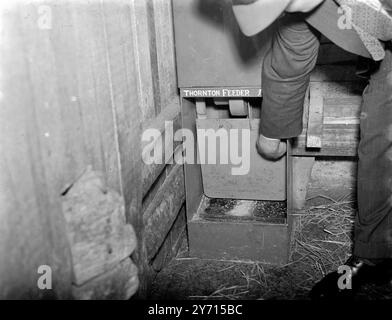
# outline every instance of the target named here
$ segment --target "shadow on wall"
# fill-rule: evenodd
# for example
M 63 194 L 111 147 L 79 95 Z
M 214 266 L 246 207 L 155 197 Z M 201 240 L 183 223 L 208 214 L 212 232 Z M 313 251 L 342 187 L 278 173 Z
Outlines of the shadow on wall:
M 234 47 L 238 50 L 238 54 L 242 62 L 245 64 L 251 63 L 260 56 L 261 51 L 265 50 L 265 44 L 269 39 L 270 35 L 272 34 L 271 29 L 275 27 L 272 26 L 264 31 L 252 37 L 245 36 L 240 30 L 232 10 L 232 0 L 197 0 L 197 10 L 203 20 L 207 23 L 214 25 L 222 30 L 226 34 L 231 37 L 231 41 L 235 44 Z

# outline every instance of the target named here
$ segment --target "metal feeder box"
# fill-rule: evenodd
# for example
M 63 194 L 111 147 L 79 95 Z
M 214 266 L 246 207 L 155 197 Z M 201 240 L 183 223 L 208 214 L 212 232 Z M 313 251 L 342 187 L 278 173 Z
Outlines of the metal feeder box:
M 284 264 L 288 262 L 291 227 L 291 188 L 292 172 L 290 144 L 287 156 L 275 162 L 265 160 L 257 153 L 256 146 L 259 124 L 259 107 L 262 99 L 261 84 L 261 70 L 262 60 L 269 44 L 270 29 L 252 38 L 245 37 L 239 29 L 232 12 L 230 1 L 192 0 L 173 0 L 178 84 L 181 94 L 183 128 L 191 130 L 196 140 L 195 145 L 197 164 L 185 164 L 186 197 L 190 254 L 195 257 L 210 259 L 239 260 L 249 260 L 275 264 Z M 246 163 L 237 161 L 242 158 Z

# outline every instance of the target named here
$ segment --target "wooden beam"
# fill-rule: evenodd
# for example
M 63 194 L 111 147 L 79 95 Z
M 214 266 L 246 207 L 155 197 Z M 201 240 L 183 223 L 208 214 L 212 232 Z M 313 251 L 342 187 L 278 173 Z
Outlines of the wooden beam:
M 141 166 L 142 178 L 142 193 L 144 197 L 161 173 L 165 166 L 168 162 L 166 159 L 170 161 L 173 155 L 173 151 L 183 142 L 179 141 L 173 141 L 173 150 L 169 150 L 165 151 L 165 148 L 162 148 L 162 152 L 161 156 L 163 160 L 162 163 L 158 163 L 148 164 L 142 162 Z M 160 130 L 161 134 L 162 144 L 165 139 L 166 135 L 164 126 L 166 121 L 172 121 L 173 125 L 173 133 L 174 133 L 181 128 L 181 120 L 179 112 L 177 106 L 173 104 L 174 105 L 169 106 L 167 112 L 163 111 L 164 115 L 161 115 L 154 120 L 156 121 L 150 121 L 143 126 L 146 130 L 150 128 Z M 159 139 L 157 139 L 151 143 L 146 146 L 147 142 L 142 142 L 143 146 L 142 153 L 143 160 L 145 156 L 150 153 L 159 141 Z M 167 138 L 172 139 L 172 136 Z M 165 153 L 169 152 L 169 154 Z
M 180 211 L 175 221 L 158 253 L 157 253 L 152 262 L 152 267 L 154 271 L 158 272 L 162 270 L 171 260 L 175 258 L 183 243 L 186 239 L 186 228 L 187 224 L 186 217 L 185 206 L 183 206 Z
M 141 123 L 142 113 L 140 107 L 140 100 L 138 94 L 137 61 L 134 55 L 134 39 L 136 35 L 131 33 L 133 20 L 131 3 L 127 0 L 116 0 L 115 4 L 104 0 L 100 2 L 102 22 L 104 31 L 105 51 L 108 60 L 106 68 L 110 78 L 109 86 L 111 99 L 112 117 L 115 124 L 116 134 L 115 141 L 111 142 L 116 146 L 116 152 L 118 156 L 116 164 L 120 171 L 121 192 L 125 201 L 125 221 L 134 227 L 139 243 L 143 244 L 144 229 L 143 220 L 141 215 L 142 197 L 142 191 L 140 187 L 142 183 L 140 153 L 141 155 Z M 146 268 L 144 245 L 138 245 L 132 256 L 139 269 L 140 283 L 140 291 L 144 291 L 147 285 L 144 275 L 147 273 Z
M 320 149 L 308 149 L 306 146 L 306 136 L 304 133 L 293 141 L 293 156 L 340 156 L 355 157 L 357 154 L 357 149 L 359 141 L 359 125 L 339 125 L 327 124 L 324 125 L 323 138 L 323 147 Z
M 306 199 L 307 189 L 310 179 L 312 171 L 315 161 L 314 157 L 292 157 L 292 187 L 291 185 L 292 191 L 292 210 L 301 210 L 305 205 Z
M 146 209 L 159 191 L 160 187 L 162 186 L 166 179 L 168 177 L 175 166 L 174 155 L 179 156 L 183 149 L 182 144 L 178 144 L 174 152 L 171 159 L 168 163 L 161 165 L 146 165 L 142 168 L 151 168 L 151 170 L 156 170 L 157 175 L 155 179 L 149 189 L 146 189 L 146 191 L 143 195 L 143 200 L 142 207 L 143 211 Z M 157 167 L 161 168 L 159 172 Z
M 174 32 L 173 27 L 172 4 L 172 0 L 162 0 L 158 1 L 152 0 L 147 0 L 150 16 L 150 38 L 156 58 L 151 62 L 156 63 L 154 70 L 153 76 L 156 83 L 155 93 L 159 92 L 158 103 L 160 105 L 156 105 L 157 116 L 163 109 L 174 97 L 178 96 L 178 92 L 176 72 L 175 59 Z
M 310 83 L 310 98 L 308 119 L 307 136 L 307 140 L 306 144 L 307 148 L 322 148 L 323 130 L 323 120 L 324 98 L 319 89 L 317 83 Z
M 151 260 L 155 256 L 162 244 L 172 226 L 185 199 L 184 177 L 183 166 L 181 165 L 175 165 L 175 166 L 156 196 L 143 215 L 145 226 L 145 244 L 148 260 Z
M 143 121 L 142 126 L 142 130 L 144 131 L 148 129 L 153 128 L 158 130 L 162 133 L 165 127 L 165 121 L 173 121 L 179 117 L 181 112 L 180 107 L 180 101 L 179 97 L 175 97 L 167 104 L 159 114 L 159 115 L 155 117 L 152 119 L 150 119 Z M 142 143 L 142 147 L 144 146 Z
M 308 148 L 307 133 L 309 123 L 308 119 L 311 113 L 309 110 L 309 99 L 306 99 L 304 110 L 304 129 L 301 135 L 293 140 L 293 155 L 298 156 L 338 156 L 355 157 L 357 154 L 357 149 L 359 141 L 359 132 L 360 112 L 362 100 L 362 91 L 364 84 L 361 82 L 343 82 L 339 83 L 326 81 L 324 82 L 312 82 L 310 88 L 313 92 L 313 97 L 316 96 L 314 90 L 316 87 L 318 96 L 323 96 L 323 117 L 322 148 Z
M 133 53 L 135 58 L 136 68 L 139 99 L 139 103 L 142 115 L 144 121 L 155 117 L 155 107 L 153 77 L 153 68 L 151 56 L 151 52 L 149 34 L 148 12 L 147 7 L 147 1 L 130 0 L 132 29 Z

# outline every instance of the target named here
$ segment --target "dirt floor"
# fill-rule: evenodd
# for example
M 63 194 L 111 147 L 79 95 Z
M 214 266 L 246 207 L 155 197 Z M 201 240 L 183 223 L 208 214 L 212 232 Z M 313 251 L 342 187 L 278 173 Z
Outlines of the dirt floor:
M 187 257 L 187 245 L 185 240 L 182 249 L 174 260 L 155 277 L 149 299 L 228 299 L 235 300 L 252 299 L 271 300 L 292 299 L 308 299 L 308 294 L 313 285 L 327 273 L 335 270 L 347 260 L 351 250 L 351 238 L 353 219 L 356 210 L 352 201 L 332 201 L 328 204 L 310 207 L 296 216 L 294 239 L 292 245 L 292 255 L 290 261 L 286 266 L 276 267 L 255 263 L 246 263 L 218 261 L 209 261 L 191 258 Z M 392 286 L 369 286 L 360 291 L 358 299 L 372 300 L 377 299 L 392 299 Z

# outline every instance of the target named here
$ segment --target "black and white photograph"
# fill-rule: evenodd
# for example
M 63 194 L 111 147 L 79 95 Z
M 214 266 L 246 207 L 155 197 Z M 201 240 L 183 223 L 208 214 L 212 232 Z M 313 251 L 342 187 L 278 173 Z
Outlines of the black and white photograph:
M 392 0 L 0 0 L 0 300 L 122 300 L 141 309 L 142 318 L 179 318 L 205 316 L 247 318 L 249 302 L 257 311 L 263 304 L 290 301 L 314 303 L 327 302 L 392 301 Z

